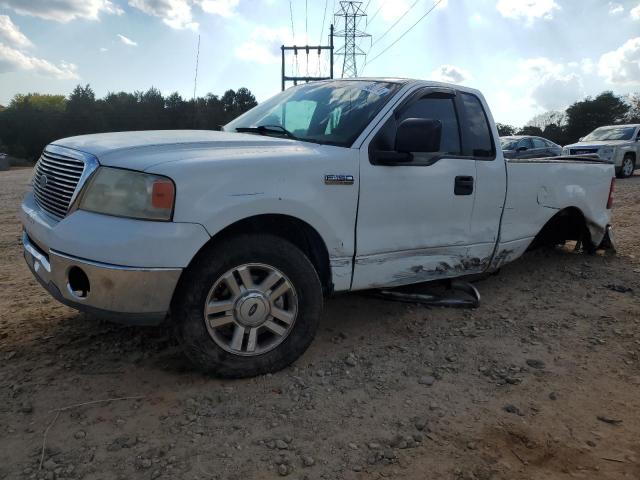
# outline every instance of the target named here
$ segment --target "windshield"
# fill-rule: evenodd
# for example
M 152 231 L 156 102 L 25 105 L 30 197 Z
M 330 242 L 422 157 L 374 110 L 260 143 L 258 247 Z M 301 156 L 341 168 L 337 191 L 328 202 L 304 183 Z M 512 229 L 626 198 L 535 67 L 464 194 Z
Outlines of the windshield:
M 376 82 L 356 80 L 341 80 L 321 83 L 311 83 L 291 88 L 271 98 L 224 126 L 224 131 L 234 131 L 245 128 L 272 127 L 267 129 L 261 129 L 259 133 L 267 135 L 284 135 L 287 131 L 297 139 L 305 141 L 349 147 L 398 88 L 399 84 L 384 82 Z
M 519 139 L 509 138 L 510 137 L 505 137 L 500 139 L 500 142 L 502 150 L 515 150 L 519 141 Z
M 595 130 L 591 133 L 585 137 L 584 137 L 582 141 L 589 141 L 612 140 L 631 140 L 636 127 L 602 127 Z

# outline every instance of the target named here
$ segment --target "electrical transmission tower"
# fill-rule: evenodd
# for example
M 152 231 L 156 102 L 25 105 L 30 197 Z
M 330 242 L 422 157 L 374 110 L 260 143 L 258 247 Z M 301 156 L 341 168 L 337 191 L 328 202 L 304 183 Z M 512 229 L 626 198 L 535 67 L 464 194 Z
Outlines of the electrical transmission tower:
M 371 36 L 365 32 L 358 30 L 357 26 L 359 22 L 366 14 L 361 7 L 362 2 L 358 1 L 340 1 L 340 10 L 334 14 L 336 24 L 343 20 L 345 29 L 335 32 L 334 36 L 344 38 L 344 45 L 335 52 L 336 55 L 344 56 L 342 72 L 342 77 L 357 77 L 358 70 L 356 60 L 357 56 L 364 56 L 365 52 L 356 44 L 356 39 Z

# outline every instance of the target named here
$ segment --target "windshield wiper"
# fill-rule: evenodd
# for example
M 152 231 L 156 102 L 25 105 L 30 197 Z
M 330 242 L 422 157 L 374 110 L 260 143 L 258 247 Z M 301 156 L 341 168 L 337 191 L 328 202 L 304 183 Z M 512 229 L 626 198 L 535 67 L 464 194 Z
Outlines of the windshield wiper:
M 240 133 L 257 133 L 261 134 L 266 135 L 270 133 L 277 133 L 282 134 L 287 137 L 291 139 L 296 139 L 298 138 L 289 131 L 283 127 L 279 125 L 261 125 L 256 127 L 237 127 L 235 130 Z

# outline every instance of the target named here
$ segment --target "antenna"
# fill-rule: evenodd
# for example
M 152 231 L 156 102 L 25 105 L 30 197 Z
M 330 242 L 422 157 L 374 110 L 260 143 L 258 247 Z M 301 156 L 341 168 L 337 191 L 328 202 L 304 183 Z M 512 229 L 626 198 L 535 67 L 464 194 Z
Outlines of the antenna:
M 193 100 L 195 101 L 196 96 L 197 82 L 198 73 L 199 61 L 200 41 L 200 35 L 198 35 L 197 53 L 196 60 L 195 72 L 194 83 L 194 87 Z

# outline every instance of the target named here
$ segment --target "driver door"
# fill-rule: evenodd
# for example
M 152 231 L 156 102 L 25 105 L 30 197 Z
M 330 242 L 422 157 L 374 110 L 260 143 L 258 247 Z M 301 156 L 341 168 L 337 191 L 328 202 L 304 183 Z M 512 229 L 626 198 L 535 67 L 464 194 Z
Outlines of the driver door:
M 359 289 L 401 285 L 483 271 L 486 265 L 482 262 L 490 257 L 494 244 L 489 242 L 475 242 L 472 218 L 477 189 L 475 183 L 477 176 L 476 155 L 485 155 L 481 149 L 476 150 L 462 140 L 461 132 L 465 129 L 475 129 L 458 113 L 464 110 L 463 102 L 453 89 L 426 88 L 412 94 L 396 108 L 384 122 L 382 127 L 361 147 L 360 195 L 356 233 L 357 250 L 352 289 Z M 394 151 L 397 130 L 402 121 L 411 118 L 438 120 L 442 126 L 439 152 L 412 152 L 413 161 L 394 165 L 380 164 L 376 159 L 379 152 Z M 490 139 L 492 151 L 495 159 L 495 147 Z M 494 230 L 484 227 L 483 232 Z

